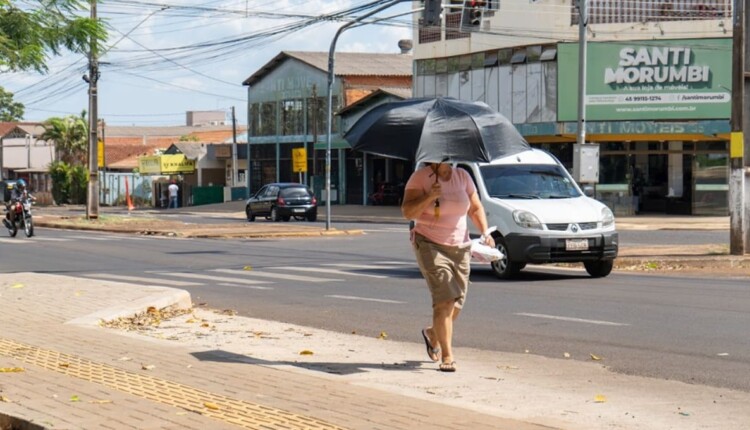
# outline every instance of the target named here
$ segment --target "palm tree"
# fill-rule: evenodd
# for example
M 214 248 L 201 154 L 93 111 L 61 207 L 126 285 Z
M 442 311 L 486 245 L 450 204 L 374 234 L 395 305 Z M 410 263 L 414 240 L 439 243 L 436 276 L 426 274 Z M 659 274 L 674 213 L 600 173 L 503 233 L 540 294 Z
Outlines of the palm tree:
M 66 117 L 53 117 L 44 122 L 45 131 L 40 137 L 41 139 L 55 142 L 58 160 L 74 165 L 86 165 L 87 161 L 89 132 L 85 109 L 80 116 L 70 115 Z

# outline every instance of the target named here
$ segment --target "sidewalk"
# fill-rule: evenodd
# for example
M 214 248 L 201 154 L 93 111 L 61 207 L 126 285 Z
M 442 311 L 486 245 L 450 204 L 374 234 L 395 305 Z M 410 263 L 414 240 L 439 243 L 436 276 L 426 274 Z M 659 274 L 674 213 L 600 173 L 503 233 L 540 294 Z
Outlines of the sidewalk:
M 0 429 L 14 417 L 51 429 L 400 429 L 595 430 L 605 428 L 650 429 L 743 429 L 750 420 L 750 393 L 612 373 L 607 370 L 605 361 L 597 363 L 539 357 L 531 354 L 489 352 L 456 347 L 461 360 L 456 374 L 437 373 L 435 364 L 427 360 L 423 344 L 388 341 L 386 332 L 379 338 L 329 332 L 286 324 L 234 316 L 231 312 L 214 312 L 199 308 L 175 317 L 156 311 L 173 302 L 187 307 L 190 298 L 182 290 L 40 274 L 15 273 L 0 281 L 0 298 L 3 303 L 0 325 Z M 137 332 L 102 327 L 99 322 L 144 312 L 160 322 Z

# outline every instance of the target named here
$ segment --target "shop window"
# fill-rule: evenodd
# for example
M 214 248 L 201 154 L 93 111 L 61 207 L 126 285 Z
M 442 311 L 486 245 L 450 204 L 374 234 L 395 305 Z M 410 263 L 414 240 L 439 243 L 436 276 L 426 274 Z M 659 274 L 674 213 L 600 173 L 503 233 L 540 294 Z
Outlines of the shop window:
M 511 60 L 513 55 L 512 49 L 500 49 L 498 52 L 498 65 L 502 66 L 503 65 L 507 65 L 511 64 Z
M 485 53 L 481 52 L 480 53 L 476 53 L 472 54 L 471 61 L 471 68 L 477 70 L 475 69 L 480 69 L 484 67 L 484 63 Z
M 484 58 L 483 65 L 485 67 L 494 67 L 498 65 L 498 57 L 497 52 L 490 52 L 492 53 L 487 53 Z
M 436 74 L 443 74 L 448 72 L 448 61 L 446 58 L 436 59 Z
M 459 65 L 458 70 L 461 71 L 466 71 L 471 69 L 472 58 L 471 55 L 464 55 L 459 57 Z M 449 72 L 451 72 L 452 71 L 449 65 Z
M 511 64 L 521 64 L 526 62 L 526 58 L 527 54 L 525 49 L 517 49 L 513 54 L 510 61 Z
M 276 134 L 276 102 L 268 102 L 266 103 L 262 103 L 261 107 L 260 118 L 260 129 L 258 135 L 263 136 L 271 136 Z
M 537 62 L 539 61 L 542 54 L 542 47 L 540 46 L 530 46 L 526 48 L 527 57 L 527 61 L 528 63 Z
M 557 53 L 557 49 L 554 47 L 544 47 L 543 51 L 540 57 L 540 61 L 544 62 L 547 61 L 553 61 L 556 59 Z
M 298 135 L 303 134 L 303 103 L 301 99 L 297 99 L 293 100 L 285 100 L 281 102 L 282 135 Z
M 260 107 L 259 103 L 253 103 L 250 108 L 250 136 L 258 136 L 260 128 Z

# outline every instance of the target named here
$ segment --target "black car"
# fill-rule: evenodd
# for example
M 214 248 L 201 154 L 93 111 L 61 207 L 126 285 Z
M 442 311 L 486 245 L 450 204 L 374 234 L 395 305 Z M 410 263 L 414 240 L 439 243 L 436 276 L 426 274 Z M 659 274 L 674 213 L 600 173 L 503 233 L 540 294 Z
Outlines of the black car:
M 298 220 L 316 221 L 317 217 L 317 200 L 310 188 L 303 184 L 297 183 L 271 183 L 265 185 L 246 202 L 246 213 L 248 221 L 254 221 L 256 216 L 262 216 L 275 222 L 280 220 L 288 221 L 293 217 Z

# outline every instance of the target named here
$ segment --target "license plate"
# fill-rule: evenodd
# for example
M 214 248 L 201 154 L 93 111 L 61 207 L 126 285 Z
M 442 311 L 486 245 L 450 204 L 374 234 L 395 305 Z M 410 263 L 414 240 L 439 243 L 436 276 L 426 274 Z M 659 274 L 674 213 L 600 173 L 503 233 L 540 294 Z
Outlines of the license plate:
M 292 212 L 297 213 L 303 213 L 305 212 L 304 208 L 296 208 L 292 210 L 294 211 Z
M 565 246 L 566 251 L 580 251 L 589 249 L 589 244 L 587 239 L 566 239 Z

